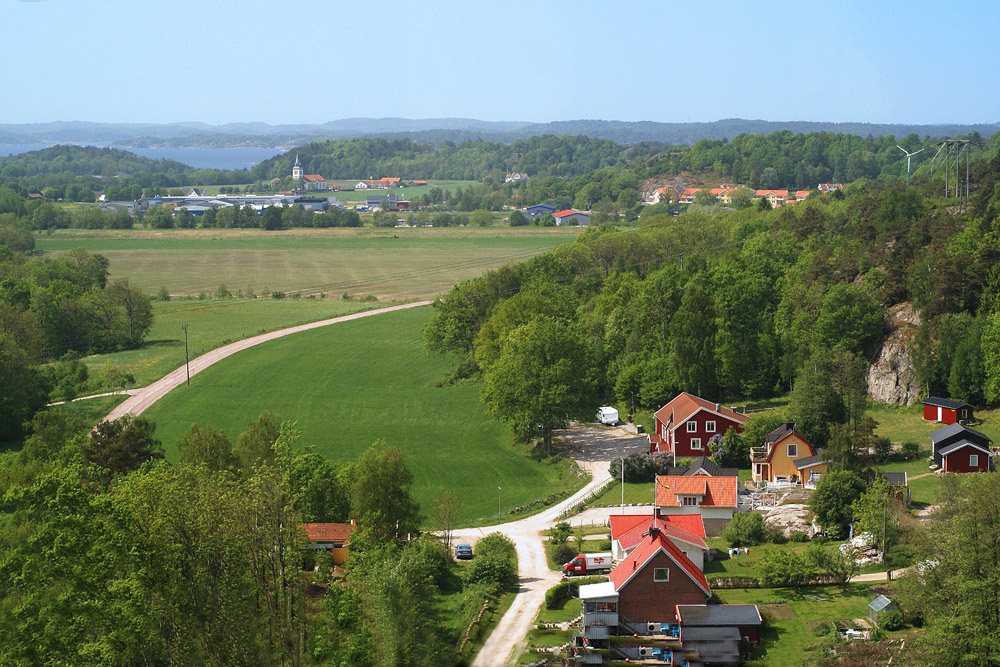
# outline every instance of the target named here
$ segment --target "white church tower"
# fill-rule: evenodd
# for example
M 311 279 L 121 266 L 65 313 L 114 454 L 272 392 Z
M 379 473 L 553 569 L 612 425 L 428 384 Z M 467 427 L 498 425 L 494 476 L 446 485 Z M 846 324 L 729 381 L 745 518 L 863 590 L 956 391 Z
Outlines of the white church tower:
M 299 161 L 298 155 L 297 153 L 295 163 L 292 170 L 292 178 L 297 181 L 302 180 L 303 173 Z

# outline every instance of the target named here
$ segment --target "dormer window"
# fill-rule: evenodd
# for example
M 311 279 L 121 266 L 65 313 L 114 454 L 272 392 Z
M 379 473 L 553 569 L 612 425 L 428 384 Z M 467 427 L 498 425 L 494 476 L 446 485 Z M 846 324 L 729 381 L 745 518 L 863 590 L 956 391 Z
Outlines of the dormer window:
M 696 496 L 683 496 L 682 499 L 682 505 L 687 506 L 698 506 L 700 499 Z

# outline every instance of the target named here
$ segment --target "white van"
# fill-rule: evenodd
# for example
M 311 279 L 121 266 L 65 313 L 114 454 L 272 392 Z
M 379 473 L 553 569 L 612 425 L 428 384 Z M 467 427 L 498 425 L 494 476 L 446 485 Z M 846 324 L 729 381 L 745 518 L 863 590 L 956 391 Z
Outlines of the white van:
M 602 424 L 609 425 L 617 425 L 619 421 L 619 414 L 616 408 L 604 406 L 606 407 L 600 407 L 597 412 L 597 421 Z

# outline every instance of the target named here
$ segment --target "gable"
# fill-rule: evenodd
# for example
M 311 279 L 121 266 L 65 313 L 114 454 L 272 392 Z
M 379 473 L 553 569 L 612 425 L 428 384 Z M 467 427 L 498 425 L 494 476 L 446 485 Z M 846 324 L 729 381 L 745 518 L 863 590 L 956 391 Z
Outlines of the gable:
M 707 595 L 711 595 L 705 575 L 672 543 L 662 536 L 654 538 L 647 538 L 610 573 L 609 577 L 615 588 L 620 593 L 627 588 L 629 583 L 642 573 L 647 572 L 650 579 L 652 578 L 652 568 L 669 567 L 671 582 L 679 574 L 692 582 Z
M 793 443 L 798 444 L 797 451 L 792 460 L 810 457 L 816 455 L 809 443 L 797 433 L 795 431 L 791 431 L 774 442 L 766 460 L 770 463 L 774 457 L 776 452 L 781 451 L 779 458 L 789 459 L 787 451 L 787 445 Z M 803 455 L 802 448 L 808 449 L 808 454 Z

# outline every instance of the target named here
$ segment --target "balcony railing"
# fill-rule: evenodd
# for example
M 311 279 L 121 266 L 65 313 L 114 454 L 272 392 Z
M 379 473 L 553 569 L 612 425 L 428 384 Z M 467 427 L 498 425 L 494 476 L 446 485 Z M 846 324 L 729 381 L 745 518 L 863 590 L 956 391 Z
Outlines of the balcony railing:
M 765 447 L 751 447 L 751 458 L 752 462 L 765 462 L 767 458 L 768 453 L 768 449 L 765 445 Z

